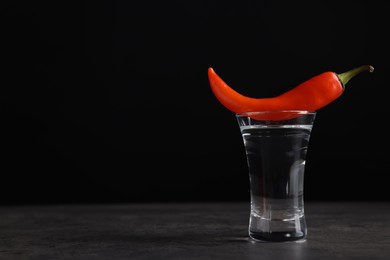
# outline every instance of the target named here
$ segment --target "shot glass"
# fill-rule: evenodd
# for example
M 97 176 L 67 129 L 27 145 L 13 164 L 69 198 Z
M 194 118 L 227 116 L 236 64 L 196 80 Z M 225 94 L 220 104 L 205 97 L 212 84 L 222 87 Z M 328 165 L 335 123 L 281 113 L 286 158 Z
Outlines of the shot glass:
M 310 137 L 316 113 L 309 111 L 298 111 L 286 110 L 282 111 L 248 112 L 236 115 L 244 145 L 249 173 L 250 191 L 250 202 L 249 237 L 256 241 L 271 241 L 276 242 L 305 240 L 307 235 L 307 229 L 304 210 L 304 177 L 306 158 Z

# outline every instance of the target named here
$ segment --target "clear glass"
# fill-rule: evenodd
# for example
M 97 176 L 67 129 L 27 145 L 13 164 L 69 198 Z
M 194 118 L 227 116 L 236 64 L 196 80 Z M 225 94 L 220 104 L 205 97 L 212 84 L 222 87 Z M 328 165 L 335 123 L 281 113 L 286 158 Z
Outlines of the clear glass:
M 304 177 L 306 158 L 310 137 L 316 113 L 308 111 L 287 111 L 248 112 L 236 115 L 244 143 L 249 173 L 250 189 L 250 204 L 249 235 L 253 240 L 262 241 L 290 241 L 305 240 L 307 235 L 307 229 L 304 211 Z

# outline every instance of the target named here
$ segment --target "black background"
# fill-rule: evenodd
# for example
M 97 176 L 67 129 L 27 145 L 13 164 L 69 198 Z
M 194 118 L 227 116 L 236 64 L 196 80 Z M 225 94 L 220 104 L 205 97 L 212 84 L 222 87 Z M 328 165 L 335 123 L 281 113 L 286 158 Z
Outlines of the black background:
M 33 1 L 2 4 L 2 62 L 4 66 L 2 80 L 2 148 L 0 204 L 170 201 L 240 201 L 249 199 L 249 186 L 246 162 L 242 141 L 234 115 L 222 106 L 210 92 L 206 70 L 211 65 L 229 85 L 244 94 L 256 97 L 267 97 L 279 94 L 317 74 L 327 71 L 343 72 L 363 64 L 375 66 L 375 73 L 362 73 L 348 83 L 346 91 L 340 98 L 318 111 L 307 158 L 305 178 L 305 200 L 390 200 L 387 178 L 389 173 L 388 87 L 389 51 L 386 2 L 374 1 L 204 1 L 132 1 L 118 0 L 105 2 Z

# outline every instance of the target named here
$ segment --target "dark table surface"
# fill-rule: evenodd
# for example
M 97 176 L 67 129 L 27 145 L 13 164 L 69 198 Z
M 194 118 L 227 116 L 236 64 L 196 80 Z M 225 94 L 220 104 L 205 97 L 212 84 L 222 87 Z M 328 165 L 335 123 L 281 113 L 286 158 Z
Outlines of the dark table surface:
M 251 241 L 248 237 L 247 232 L 249 213 L 249 204 L 244 202 L 229 203 L 225 202 L 208 203 L 150 203 L 71 205 L 0 206 L 0 259 L 133 259 L 293 259 L 359 259 L 363 260 L 378 259 L 390 259 L 390 202 L 306 202 L 305 207 L 308 230 L 307 239 L 303 242 L 268 243 Z

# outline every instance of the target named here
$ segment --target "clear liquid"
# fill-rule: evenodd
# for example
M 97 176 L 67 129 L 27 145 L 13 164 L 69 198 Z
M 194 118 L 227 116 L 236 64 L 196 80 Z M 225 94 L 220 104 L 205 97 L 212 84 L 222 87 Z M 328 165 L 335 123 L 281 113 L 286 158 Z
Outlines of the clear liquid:
M 244 142 L 249 170 L 251 197 L 251 209 L 249 231 L 251 237 L 258 240 L 279 241 L 285 241 L 301 239 L 306 236 L 306 226 L 304 214 L 303 183 L 306 156 L 311 130 L 311 126 L 305 125 L 294 125 L 292 126 L 275 127 L 259 126 L 242 126 L 241 130 Z

